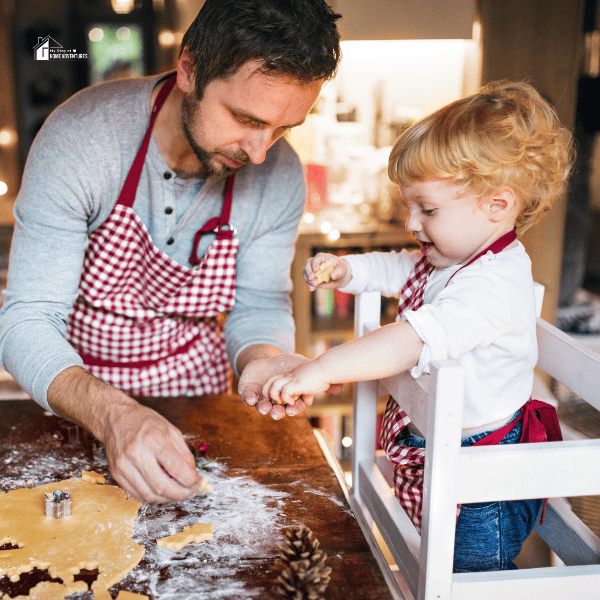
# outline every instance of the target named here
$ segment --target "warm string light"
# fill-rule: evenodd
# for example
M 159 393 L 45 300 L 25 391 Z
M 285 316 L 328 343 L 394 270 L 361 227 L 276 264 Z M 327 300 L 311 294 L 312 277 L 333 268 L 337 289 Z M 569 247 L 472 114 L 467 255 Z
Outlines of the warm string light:
M 5 128 L 0 130 L 0 146 L 7 147 L 13 145 L 16 141 L 17 137 L 15 132 L 9 129 Z
M 159 34 L 158 38 L 159 44 L 163 47 L 170 47 L 175 45 L 175 33 L 170 30 L 162 30 Z
M 131 37 L 131 29 L 128 27 L 119 27 L 121 28 L 117 29 L 116 34 L 117 38 L 122 41 L 126 41 L 130 39 Z
M 7 148 L 15 144 L 17 140 L 17 134 L 12 130 L 8 128 L 4 128 L 0 130 L 0 148 Z M 0 179 L 0 196 L 7 194 L 9 188 L 6 182 Z
M 111 6 L 115 13 L 120 14 L 127 14 L 131 12 L 134 8 L 135 0 L 111 0 Z
M 104 32 L 101 28 L 95 27 L 97 28 L 92 28 L 89 32 L 88 36 L 91 41 L 94 42 L 98 42 L 102 40 L 104 36 Z

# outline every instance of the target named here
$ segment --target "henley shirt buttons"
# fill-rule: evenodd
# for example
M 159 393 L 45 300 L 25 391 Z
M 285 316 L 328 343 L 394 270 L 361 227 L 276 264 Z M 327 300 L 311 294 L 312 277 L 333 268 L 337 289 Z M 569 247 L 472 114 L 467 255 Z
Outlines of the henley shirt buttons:
M 163 175 L 164 179 L 169 180 L 172 176 L 172 174 L 170 172 L 166 171 Z
M 174 238 L 172 237 L 168 239 L 166 243 L 168 245 L 172 245 L 174 242 Z
M 168 215 L 173 213 L 173 208 L 171 207 L 166 207 L 165 209 L 165 213 L 168 214 Z

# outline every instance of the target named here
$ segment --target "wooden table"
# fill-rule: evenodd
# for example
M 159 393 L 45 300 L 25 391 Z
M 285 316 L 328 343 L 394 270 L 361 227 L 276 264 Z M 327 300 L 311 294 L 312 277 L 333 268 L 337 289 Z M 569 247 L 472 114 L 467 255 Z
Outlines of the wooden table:
M 392 598 L 377 563 L 349 506 L 339 482 L 323 455 L 310 425 L 305 417 L 289 418 L 276 422 L 243 405 L 237 396 L 214 396 L 144 401 L 179 427 L 188 440 L 207 442 L 209 448 L 197 464 L 216 458 L 204 471 L 214 488 L 213 494 L 180 503 L 142 505 L 134 531 L 134 540 L 146 547 L 146 555 L 139 565 L 110 590 L 114 599 L 120 589 L 145 594 L 154 599 L 274 598 L 273 583 L 278 572 L 275 563 L 284 528 L 304 524 L 312 530 L 328 557 L 327 564 L 333 569 L 326 595 L 327 600 L 387 600 Z M 45 411 L 31 401 L 0 401 L 0 490 L 4 491 L 80 475 L 86 467 L 109 476 L 102 448 L 87 432 Z M 198 521 L 215 523 L 214 540 L 186 546 L 180 551 L 157 548 L 155 539 L 180 531 L 186 525 Z M 37 569 L 15 585 L 0 577 L 0 596 L 8 592 L 11 597 L 28 593 L 29 588 L 49 575 Z M 80 578 L 92 582 L 96 574 L 92 571 L 81 574 Z M 70 596 L 82 600 L 92 599 L 92 592 Z M 108 477 L 107 484 L 116 483 Z

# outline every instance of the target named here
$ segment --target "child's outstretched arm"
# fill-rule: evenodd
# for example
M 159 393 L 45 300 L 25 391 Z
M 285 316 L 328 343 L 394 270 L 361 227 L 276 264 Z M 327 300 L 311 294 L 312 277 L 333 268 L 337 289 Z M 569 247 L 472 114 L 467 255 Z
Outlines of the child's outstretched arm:
M 351 269 L 348 263 L 343 259 L 332 254 L 324 253 L 319 253 L 307 260 L 303 272 L 304 279 L 309 290 L 312 291 L 318 287 L 326 288 L 330 289 L 343 287 L 347 285 L 351 278 Z
M 332 383 L 341 383 L 376 379 L 400 373 L 409 369 L 417 364 L 424 344 L 411 325 L 407 322 L 397 322 L 378 329 L 366 335 L 331 349 L 314 359 L 301 364 L 285 375 L 271 377 L 263 386 L 263 397 L 293 405 L 301 395 L 305 403 L 310 404 L 315 394 L 325 392 Z

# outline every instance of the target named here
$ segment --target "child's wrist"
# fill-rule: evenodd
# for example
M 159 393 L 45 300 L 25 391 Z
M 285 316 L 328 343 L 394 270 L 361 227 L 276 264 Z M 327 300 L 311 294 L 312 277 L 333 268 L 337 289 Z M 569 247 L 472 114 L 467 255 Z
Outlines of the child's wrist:
M 339 282 L 338 288 L 342 288 L 347 286 L 350 282 L 352 278 L 352 270 L 350 265 L 345 259 L 341 258 L 340 260 L 345 267 L 345 272 L 343 278 Z
M 308 362 L 309 363 L 314 372 L 314 376 L 319 379 L 327 383 L 330 383 L 326 374 L 327 368 L 326 366 L 327 358 L 324 353 L 318 357 Z

